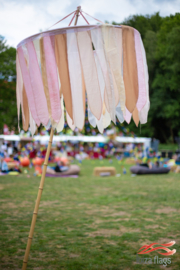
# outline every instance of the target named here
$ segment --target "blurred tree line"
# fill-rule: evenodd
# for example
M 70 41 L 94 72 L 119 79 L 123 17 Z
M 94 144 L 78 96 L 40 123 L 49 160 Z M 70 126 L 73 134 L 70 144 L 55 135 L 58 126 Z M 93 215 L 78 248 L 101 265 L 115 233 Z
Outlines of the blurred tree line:
M 142 37 L 146 52 L 149 74 L 150 109 L 148 119 L 148 123 L 137 128 L 132 120 L 128 128 L 139 136 L 145 136 L 158 138 L 162 142 L 173 142 L 175 136 L 180 136 L 180 54 L 180 13 L 166 17 L 161 17 L 158 12 L 157 14 L 144 16 L 140 15 L 135 15 L 128 18 L 122 23 L 112 22 L 112 24 L 123 24 L 131 26 L 137 29 L 140 33 Z M 2 133 L 3 124 L 6 123 L 11 128 L 17 128 L 17 119 L 16 100 L 15 83 L 16 67 L 15 68 L 16 48 L 8 47 L 2 36 L 0 36 L 0 116 L 0 133 Z M 9 78 L 13 78 L 11 82 L 9 82 Z
M 16 129 L 17 131 L 17 116 L 16 95 L 16 49 L 12 47 L 7 46 L 4 37 L 0 36 L 0 134 L 3 134 L 3 124 L 7 124 L 10 129 Z

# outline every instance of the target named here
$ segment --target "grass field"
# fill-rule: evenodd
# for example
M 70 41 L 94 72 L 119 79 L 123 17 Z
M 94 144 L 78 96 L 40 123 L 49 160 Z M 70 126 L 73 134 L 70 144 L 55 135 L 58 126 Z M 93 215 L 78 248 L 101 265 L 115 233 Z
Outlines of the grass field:
M 126 165 L 127 175 L 122 175 L 122 167 L 115 159 L 111 165 L 107 160 L 102 164 L 99 160 L 95 162 L 86 160 L 81 166 L 81 173 L 78 179 L 68 178 L 46 178 L 38 216 L 27 269 L 36 270 L 79 270 L 83 269 L 90 270 L 164 269 L 164 266 L 157 264 L 137 264 L 136 258 L 139 248 L 144 244 L 150 244 L 154 242 L 166 243 L 175 239 L 176 243 L 171 249 L 175 248 L 177 253 L 170 257 L 172 262 L 165 268 L 170 269 L 180 269 L 180 253 L 179 249 L 180 241 L 180 175 L 172 173 L 168 175 L 144 176 L 138 176 L 132 177 L 129 171 L 129 165 Z M 40 178 L 34 176 L 32 171 L 29 178 L 25 173 L 17 177 L 13 176 L 0 176 L 0 269 L 21 269 L 33 211 L 39 185 Z M 120 177 L 92 177 L 93 167 L 102 165 L 115 166 Z M 157 255 L 161 258 L 166 258 L 155 251 L 147 255 L 139 255 L 139 257 L 153 258 Z

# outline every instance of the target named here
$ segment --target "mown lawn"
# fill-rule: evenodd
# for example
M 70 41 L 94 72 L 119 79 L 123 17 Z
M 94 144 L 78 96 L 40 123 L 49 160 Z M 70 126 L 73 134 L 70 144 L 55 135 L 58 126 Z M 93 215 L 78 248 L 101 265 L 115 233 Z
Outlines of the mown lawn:
M 78 179 L 68 178 L 46 178 L 38 216 L 27 269 L 40 270 L 66 270 L 92 270 L 165 269 L 159 264 L 137 264 L 136 255 L 140 247 L 144 244 L 150 244 L 154 242 L 166 243 L 175 239 L 176 243 L 171 249 L 176 248 L 176 255 L 170 256 L 172 263 L 166 267 L 170 269 L 180 269 L 180 253 L 179 249 L 180 241 L 180 174 L 171 173 L 167 175 L 145 176 L 138 176 L 132 177 L 129 171 L 129 165 L 126 165 L 127 175 L 122 174 L 122 166 L 114 159 L 111 165 L 108 161 L 87 161 L 81 165 L 81 173 Z M 0 176 L 0 269 L 21 269 L 33 211 L 39 185 L 40 178 L 33 176 L 33 172 L 30 172 L 31 178 L 24 174 L 17 177 L 13 176 Z M 121 173 L 120 177 L 93 177 L 93 167 L 104 165 L 117 167 L 117 173 Z M 147 255 L 138 256 L 153 258 L 157 255 L 161 258 L 165 258 L 155 251 Z

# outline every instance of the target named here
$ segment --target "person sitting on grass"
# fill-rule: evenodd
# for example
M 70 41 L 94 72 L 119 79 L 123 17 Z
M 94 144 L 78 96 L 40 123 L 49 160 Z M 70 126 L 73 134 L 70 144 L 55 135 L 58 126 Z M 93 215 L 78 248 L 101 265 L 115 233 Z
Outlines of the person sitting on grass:
M 1 172 L 4 173 L 8 173 L 9 171 L 8 166 L 6 160 L 5 162 L 3 158 L 1 161 Z
M 68 170 L 68 166 L 63 166 L 62 162 L 60 161 L 59 160 L 56 164 L 55 169 L 54 168 L 55 172 L 63 172 Z

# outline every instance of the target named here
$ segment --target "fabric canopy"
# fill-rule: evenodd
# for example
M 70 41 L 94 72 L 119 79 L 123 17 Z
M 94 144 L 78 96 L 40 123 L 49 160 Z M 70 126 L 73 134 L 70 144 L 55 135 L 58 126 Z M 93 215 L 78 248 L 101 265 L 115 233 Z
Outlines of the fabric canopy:
M 51 127 L 59 132 L 63 129 L 65 116 L 69 126 L 73 131 L 76 127 L 82 131 L 85 121 L 86 101 L 88 110 L 88 118 L 91 125 L 98 128 L 101 133 L 112 121 L 116 124 L 117 118 L 121 123 L 125 120 L 128 124 L 132 117 L 136 125 L 146 123 L 150 104 L 149 100 L 148 77 L 148 72 L 145 51 L 139 32 L 134 28 L 127 26 L 118 26 L 103 24 L 99 25 L 76 26 L 48 31 L 35 35 L 24 40 L 17 46 L 17 84 L 16 88 L 18 113 L 18 119 L 20 119 L 20 106 L 22 111 L 23 129 L 26 131 L 29 127 L 33 136 L 37 127 L 41 124 L 48 129 Z

